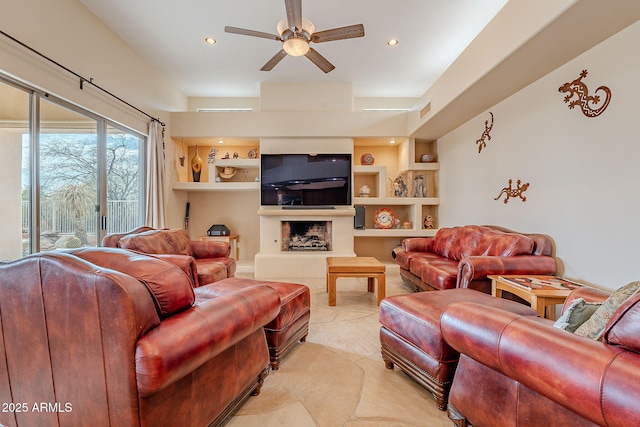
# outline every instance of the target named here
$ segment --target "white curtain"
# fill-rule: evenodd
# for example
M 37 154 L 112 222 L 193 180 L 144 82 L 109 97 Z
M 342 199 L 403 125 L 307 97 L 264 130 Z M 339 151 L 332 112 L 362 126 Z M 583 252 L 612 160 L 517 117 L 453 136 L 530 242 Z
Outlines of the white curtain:
M 149 131 L 147 149 L 146 180 L 147 184 L 146 205 L 146 225 L 156 228 L 165 228 L 165 206 L 164 193 L 165 189 L 164 140 L 164 127 L 158 122 L 154 120 L 149 124 Z

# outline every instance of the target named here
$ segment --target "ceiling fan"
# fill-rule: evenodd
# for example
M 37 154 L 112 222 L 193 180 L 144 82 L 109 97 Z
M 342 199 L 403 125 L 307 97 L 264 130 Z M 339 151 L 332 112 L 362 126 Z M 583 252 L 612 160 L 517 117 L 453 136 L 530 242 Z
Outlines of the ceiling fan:
M 278 35 L 269 33 L 228 26 L 225 27 L 225 32 L 271 39 L 282 42 L 283 48 L 277 53 L 262 67 L 260 71 L 271 71 L 286 55 L 297 56 L 306 56 L 326 74 L 336 67 L 309 45 L 311 43 L 321 43 L 330 41 L 360 37 L 364 37 L 364 26 L 359 24 L 316 32 L 313 23 L 302 16 L 302 0 L 285 0 L 286 18 L 280 21 L 277 26 Z

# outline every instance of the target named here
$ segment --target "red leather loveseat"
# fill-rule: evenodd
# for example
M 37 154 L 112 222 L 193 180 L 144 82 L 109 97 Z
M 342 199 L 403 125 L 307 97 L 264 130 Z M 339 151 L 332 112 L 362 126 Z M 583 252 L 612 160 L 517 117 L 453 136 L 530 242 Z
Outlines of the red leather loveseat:
M 396 262 L 400 267 L 400 273 L 405 283 L 417 290 L 439 290 L 457 288 L 471 288 L 491 294 L 491 282 L 486 276 L 491 275 L 518 274 L 555 274 L 557 264 L 552 256 L 552 241 L 548 236 L 540 234 L 528 234 L 518 233 L 498 226 L 486 226 L 468 225 L 440 229 L 434 237 L 407 238 L 402 241 L 402 245 L 393 252 Z
M 211 284 L 195 289 L 188 275 L 172 263 L 153 257 L 117 248 L 86 248 L 68 252 L 44 252 L 11 262 L 0 263 L 0 398 L 9 405 L 0 414 L 0 424 L 7 426 L 105 426 L 219 426 L 252 394 L 257 394 L 269 369 L 269 356 L 264 327 L 277 316 L 280 308 L 280 297 L 273 288 L 259 284 L 225 292 L 216 298 L 210 292 L 202 299 L 197 292 L 207 292 Z
M 230 246 L 228 242 L 206 241 L 192 241 L 185 229 L 156 229 L 148 227 L 141 227 L 128 233 L 107 235 L 101 243 L 106 247 L 119 247 L 146 254 L 179 255 L 194 257 L 196 270 L 194 277 L 197 286 L 211 283 L 231 277 L 234 277 L 236 269 L 236 261 L 230 257 Z
M 449 305 L 444 311 L 440 320 L 442 336 L 451 347 L 460 352 L 460 358 L 449 396 L 449 416 L 458 427 L 470 425 L 477 427 L 600 426 L 619 427 L 640 426 L 640 295 L 635 294 L 618 308 L 611 308 L 612 317 L 602 322 L 603 332 L 600 340 L 580 336 L 554 327 L 551 320 L 518 314 L 470 302 L 460 302 Z M 563 308 L 563 314 L 580 298 L 587 302 L 603 301 L 610 295 L 606 292 L 586 287 L 573 290 Z

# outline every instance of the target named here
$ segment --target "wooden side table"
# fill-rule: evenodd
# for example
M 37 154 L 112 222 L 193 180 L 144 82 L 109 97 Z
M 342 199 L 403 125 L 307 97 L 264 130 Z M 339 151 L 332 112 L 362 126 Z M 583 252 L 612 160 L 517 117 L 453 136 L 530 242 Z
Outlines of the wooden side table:
M 506 275 L 504 276 L 490 275 L 487 277 L 492 280 L 492 295 L 499 298 L 502 297 L 503 290 L 518 296 L 531 304 L 531 307 L 538 312 L 540 316 L 548 319 L 555 320 L 555 306 L 558 304 L 563 304 L 568 295 L 571 293 L 572 289 L 528 289 L 505 280 L 501 280 L 501 278 L 520 277 L 524 276 L 541 279 L 553 278 L 553 276 L 531 275 L 516 275 L 512 276 Z
M 229 243 L 233 245 L 233 249 L 231 253 L 235 255 L 235 261 L 239 260 L 239 234 L 228 234 L 230 235 L 210 236 L 204 236 L 200 237 L 200 241 L 220 241 Z
M 378 287 L 378 297 L 377 304 L 380 305 L 380 303 L 385 296 L 386 289 L 385 282 L 385 265 L 373 257 L 327 257 L 327 280 L 328 306 L 336 306 L 336 282 L 339 277 L 367 277 L 368 292 L 374 292 L 376 280 Z

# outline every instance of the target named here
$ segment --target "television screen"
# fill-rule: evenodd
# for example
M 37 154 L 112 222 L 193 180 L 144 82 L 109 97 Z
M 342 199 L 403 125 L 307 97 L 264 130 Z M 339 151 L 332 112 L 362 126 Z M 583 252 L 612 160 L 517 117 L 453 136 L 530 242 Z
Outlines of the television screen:
M 261 205 L 268 206 L 299 207 L 326 207 L 351 205 L 351 154 L 261 154 Z

